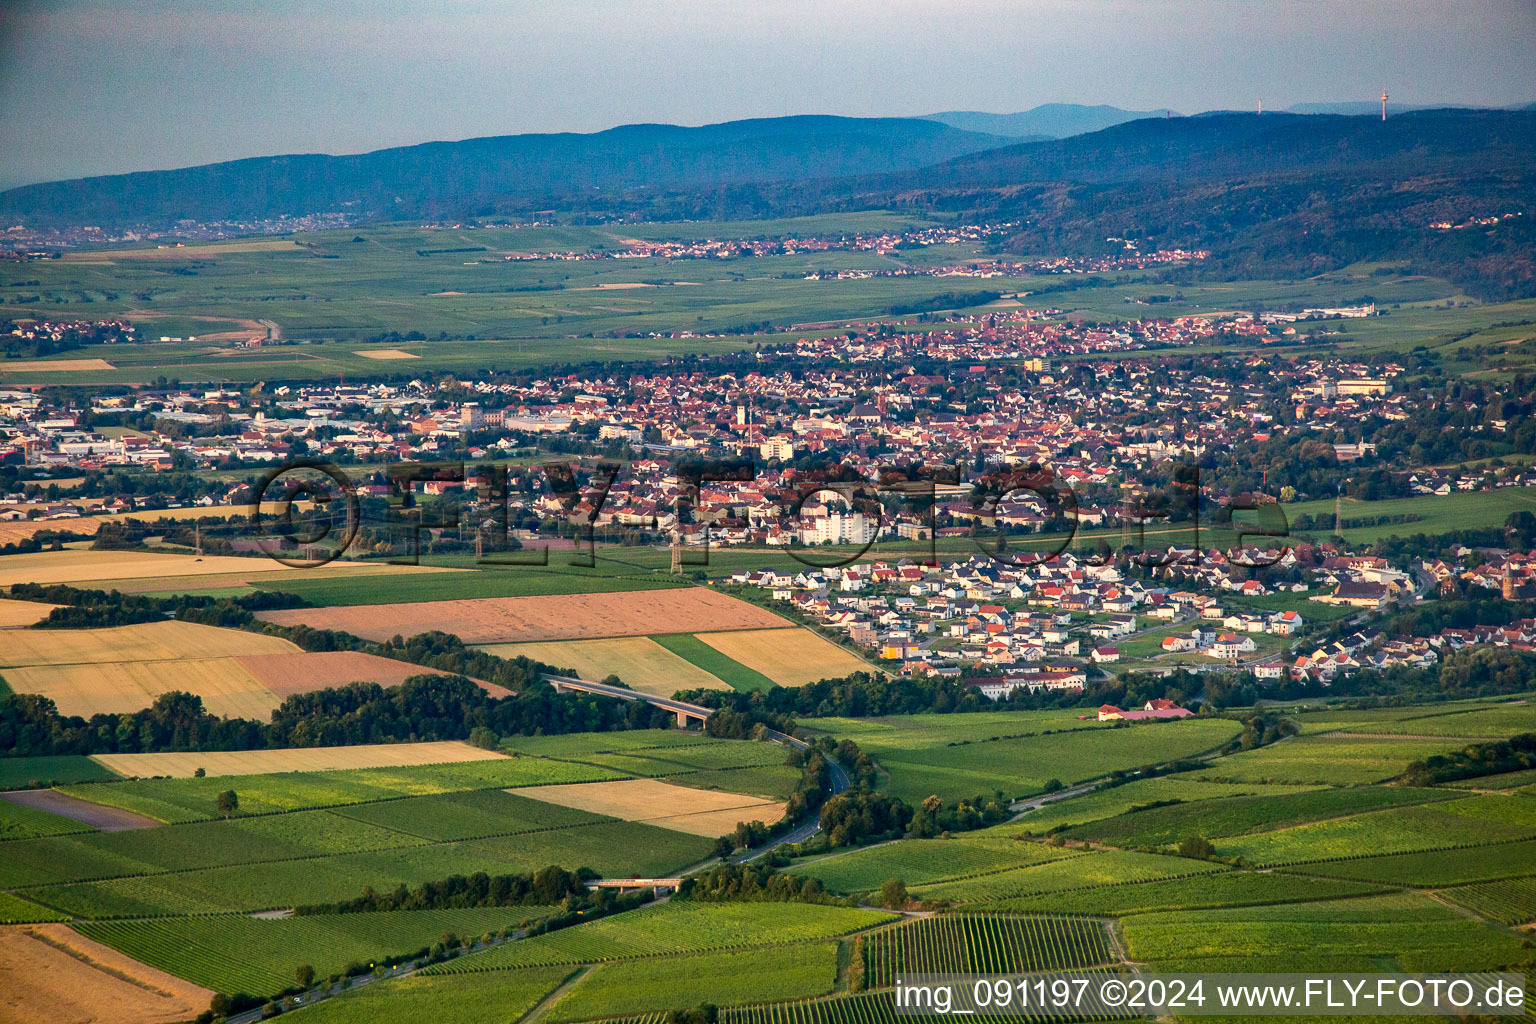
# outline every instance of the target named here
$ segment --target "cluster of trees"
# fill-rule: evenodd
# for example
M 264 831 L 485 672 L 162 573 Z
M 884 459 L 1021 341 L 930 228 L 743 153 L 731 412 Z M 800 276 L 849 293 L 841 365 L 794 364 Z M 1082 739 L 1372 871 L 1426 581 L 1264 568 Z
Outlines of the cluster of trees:
M 956 680 L 912 677 L 890 677 L 882 674 L 858 672 L 845 677 L 823 680 L 800 687 L 774 687 L 749 693 L 712 690 L 686 691 L 679 695 L 681 699 L 718 709 L 726 709 L 742 713 L 818 717 L 844 716 L 855 717 L 936 712 L 986 710 L 994 704 Z
M 36 695 L 8 695 L 0 699 L 0 748 L 12 755 L 250 749 L 452 739 L 495 736 L 569 733 L 669 727 L 672 716 L 643 702 L 618 702 L 588 694 L 557 694 L 541 677 L 561 670 L 524 658 L 504 659 L 468 648 L 457 636 L 436 631 L 374 644 L 345 632 L 281 626 L 256 620 L 254 611 L 303 604 L 293 595 L 270 591 L 221 600 L 194 596 L 155 598 L 53 585 L 17 584 L 11 596 L 59 604 L 39 626 L 50 628 L 84 628 L 176 619 L 232 628 L 244 628 L 284 637 L 306 651 L 359 650 L 435 669 L 448 675 L 420 675 L 390 689 L 364 682 L 291 696 L 274 711 L 270 723 L 210 716 L 196 695 L 168 692 L 143 711 L 79 717 L 59 715 L 52 701 Z M 497 699 L 476 683 L 477 678 L 513 690 L 512 696 Z
M 1401 781 L 1410 786 L 1427 786 L 1464 779 L 1536 768 L 1536 733 L 1523 733 L 1506 740 L 1476 744 L 1456 752 L 1432 756 L 1412 763 L 1401 777 Z
M 89 719 L 60 715 L 52 699 L 36 694 L 0 695 L 0 748 L 8 756 L 176 751 L 239 750 L 478 738 L 483 743 L 490 737 L 668 727 L 672 717 L 641 702 L 618 702 L 589 695 L 557 694 L 544 682 L 532 682 L 527 690 L 497 700 L 473 681 L 457 674 L 412 676 L 392 689 L 364 682 L 287 697 L 268 723 L 209 715 L 198 696 L 176 690 L 159 695 L 149 708 L 133 712 L 96 714 Z
M 819 879 L 809 876 L 793 876 L 779 873 L 773 865 L 734 864 L 724 863 L 684 880 L 677 894 L 677 898 L 705 901 L 743 900 L 747 901 L 827 903 L 834 901 L 823 890 Z
M 341 902 L 298 906 L 294 912 L 301 915 L 485 907 L 556 905 L 570 897 L 585 897 L 588 891 L 584 883 L 597 875 L 588 869 L 572 871 L 552 865 L 533 872 L 491 876 L 482 871 L 469 876 L 454 875 L 442 880 L 425 882 L 411 890 L 403 883 L 390 893 L 378 893 L 366 886 L 357 898 Z
M 259 591 L 233 598 L 214 598 L 186 594 L 165 598 L 154 598 L 114 591 L 88 590 L 62 585 L 19 583 L 11 588 L 10 597 L 58 605 L 37 626 L 45 629 L 96 628 L 160 621 L 170 618 L 232 628 L 250 626 L 256 611 L 301 607 L 306 603 L 297 595 L 279 591 Z
M 905 834 L 913 818 L 913 809 L 901 799 L 862 786 L 829 798 L 821 809 L 820 824 L 827 846 L 832 848 L 859 845 L 899 838 Z

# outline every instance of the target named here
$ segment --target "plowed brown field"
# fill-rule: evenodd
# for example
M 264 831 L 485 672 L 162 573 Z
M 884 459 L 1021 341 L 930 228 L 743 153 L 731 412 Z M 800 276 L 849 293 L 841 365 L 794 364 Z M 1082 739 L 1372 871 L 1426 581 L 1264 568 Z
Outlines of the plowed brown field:
M 87 939 L 61 923 L 0 928 L 0 1024 L 93 1024 L 110 1021 L 116 1024 L 164 1024 L 191 1019 L 208 1007 L 212 992 L 138 962 L 113 949 Z

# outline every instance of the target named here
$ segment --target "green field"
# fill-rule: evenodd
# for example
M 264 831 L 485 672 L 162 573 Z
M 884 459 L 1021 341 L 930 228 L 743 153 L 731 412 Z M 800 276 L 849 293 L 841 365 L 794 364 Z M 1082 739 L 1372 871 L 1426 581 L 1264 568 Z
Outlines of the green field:
M 1201 800 L 1145 809 L 1070 829 L 1069 836 L 1127 847 L 1173 845 L 1188 836 L 1221 837 L 1260 832 L 1402 804 L 1444 799 L 1448 794 L 1432 790 L 1364 787 L 1310 791 L 1293 794 L 1260 795 Z
M 604 964 L 591 968 L 551 1009 L 545 1019 L 554 1023 L 661 1012 L 708 1003 L 718 1006 L 806 998 L 831 991 L 837 974 L 837 944 L 811 943 L 735 952 L 697 954 Z
M 199 821 L 217 816 L 216 796 L 223 789 L 237 792 L 242 813 L 247 815 L 285 812 L 310 808 L 325 808 L 410 796 L 427 795 L 464 790 L 606 780 L 622 777 L 617 773 L 593 766 L 533 757 L 515 758 L 396 768 L 375 768 L 334 771 L 131 781 L 63 788 L 64 792 L 93 802 L 111 805 L 173 823 Z
M 766 690 L 775 686 L 773 680 L 724 654 L 690 634 L 655 635 L 650 638 L 664 648 L 714 676 L 738 691 Z
M 446 931 L 462 937 L 476 937 L 546 915 L 551 908 L 515 906 L 505 907 L 303 916 L 272 920 L 230 915 L 115 922 L 82 922 L 75 926 L 82 934 L 113 947 L 145 963 L 217 991 L 261 995 L 279 992 L 293 985 L 295 967 L 308 963 L 320 978 L 343 971 L 350 963 L 367 964 L 376 958 L 408 954 L 438 942 Z
M 1444 890 L 1443 894 L 1493 920 L 1512 925 L 1536 921 L 1536 877 L 1524 877 L 1469 885 Z
M 1344 500 L 1341 507 L 1342 518 L 1389 516 L 1403 515 L 1417 517 L 1411 522 L 1371 526 L 1345 527 L 1343 534 L 1352 545 L 1364 545 L 1395 535 L 1403 537 L 1485 527 L 1502 526 L 1511 513 L 1522 510 L 1536 511 L 1536 487 L 1515 487 L 1473 492 L 1458 492 L 1443 496 L 1429 495 L 1373 501 Z M 1284 505 L 1283 509 L 1292 520 L 1303 514 L 1328 517 L 1330 524 L 1327 534 L 1332 535 L 1331 519 L 1335 503 L 1330 499 Z
M 117 779 L 117 775 L 89 757 L 72 755 L 27 757 L 0 757 L 0 790 L 43 788 L 56 784 L 110 780 Z
M 1501 823 L 1458 814 L 1448 814 L 1431 806 L 1410 806 L 1329 820 L 1216 842 L 1219 855 L 1242 858 L 1259 865 L 1295 864 L 1359 856 L 1363 851 L 1380 854 L 1474 846 L 1536 838 L 1536 829 L 1522 825 Z
M 1284 796 L 1313 787 L 1244 783 L 1218 783 L 1202 781 L 1191 777 L 1189 772 L 1177 775 L 1137 780 L 1117 786 L 1106 786 L 1081 795 L 1052 802 L 1027 813 L 1012 827 L 1043 835 L 1069 826 L 1113 818 L 1132 809 L 1166 801 L 1189 803 L 1231 797 L 1256 796 Z
M 642 591 L 684 585 L 679 580 L 641 570 L 623 571 L 629 567 L 604 560 L 594 569 L 555 565 L 548 569 L 511 566 L 456 572 L 391 575 L 388 586 L 381 587 L 377 580 L 360 577 L 343 577 L 320 580 L 298 579 L 256 583 L 259 589 L 292 593 L 317 606 L 343 606 L 482 598 L 540 596 L 590 593 Z M 564 553 L 557 553 L 554 558 L 569 557 Z
M 1362 895 L 1382 891 L 1383 887 L 1373 883 L 1311 878 L 1273 872 L 1234 871 L 1199 875 L 1195 877 L 1159 880 L 1050 893 L 1009 900 L 1009 907 L 1024 912 L 1123 916 L 1142 912 L 1299 902 Z
M 1480 847 L 1471 847 L 1440 851 L 1363 856 L 1347 860 L 1336 860 L 1290 869 L 1298 872 L 1419 887 L 1443 887 L 1472 882 L 1503 879 L 1529 874 L 1531 864 L 1536 856 L 1536 842 L 1526 841 Z
M 817 877 L 830 891 L 848 893 L 872 892 L 889 878 L 900 878 L 910 886 L 926 885 L 946 880 L 976 876 L 1076 856 L 1073 851 L 1016 840 L 994 829 L 948 839 L 907 839 L 806 861 L 791 867 L 790 873 Z
M 1356 785 L 1382 781 L 1399 775 L 1415 760 L 1457 749 L 1461 745 L 1453 740 L 1374 739 L 1304 735 L 1221 759 L 1199 774 L 1201 778 L 1214 781 L 1265 783 L 1270 781 L 1297 784 Z
M 1184 858 L 1125 851 L 1091 853 L 1049 862 L 985 874 L 971 878 L 918 887 L 912 891 L 921 899 L 951 901 L 964 904 L 985 904 L 977 909 L 1008 911 L 1015 909 L 1012 900 L 1042 893 L 1106 886 L 1116 886 L 1155 879 L 1200 875 L 1227 869 L 1224 865 Z
M 1150 962 L 1159 970 L 1168 961 L 1177 961 L 1181 969 L 1226 970 L 1236 961 L 1269 959 L 1273 963 L 1315 963 L 1343 957 L 1389 957 L 1407 971 L 1457 971 L 1489 969 L 1523 963 L 1528 955 L 1518 939 L 1502 929 L 1468 919 L 1454 909 L 1419 894 L 1396 894 L 1363 898 L 1287 905 L 1137 915 L 1124 919 L 1125 935 L 1131 958 Z
M 888 987 L 907 973 L 1013 973 L 1058 968 L 1078 968 L 1114 962 L 1104 925 L 1098 921 L 1065 918 L 962 914 L 931 917 L 874 933 L 864 944 L 866 971 L 871 987 Z
M 5 892 L 0 892 L 0 924 L 18 924 L 63 920 L 66 916 L 48 908 Z
M 680 900 L 549 933 L 468 956 L 429 968 L 427 973 L 450 974 L 542 965 L 592 963 L 735 949 L 832 938 L 891 921 L 893 916 L 881 912 L 797 903 L 715 903 Z
M 90 827 L 72 819 L 34 808 L 0 800 L 0 842 L 90 831 Z
M 954 746 L 883 750 L 876 756 L 891 776 L 883 788 L 913 804 L 933 793 L 952 800 L 1000 790 L 1006 796 L 1021 796 L 1041 792 L 1052 778 L 1069 785 L 1119 771 L 1202 754 L 1237 736 L 1241 726 L 1232 720 L 1189 720 L 1140 726 L 1081 729 L 1047 735 L 980 741 Z
M 563 981 L 569 971 L 559 968 L 539 968 L 460 978 L 414 977 L 368 986 L 302 1010 L 293 1019 L 306 1024 L 443 1024 L 445 1006 L 451 1006 L 454 1024 L 503 1024 L 520 1018 Z
M 591 868 L 604 875 L 653 877 L 705 858 L 711 843 L 700 837 L 632 822 L 611 821 L 592 825 L 453 843 L 428 844 L 404 835 L 400 846 L 373 851 L 310 856 L 306 858 L 172 871 L 147 871 L 122 858 L 112 864 L 116 878 L 37 885 L 22 890 L 26 896 L 82 917 L 100 918 L 257 911 L 355 898 L 366 884 L 379 891 L 482 871 L 492 874 L 527 873 L 552 864 Z M 101 877 L 76 871 L 69 872 L 75 878 Z

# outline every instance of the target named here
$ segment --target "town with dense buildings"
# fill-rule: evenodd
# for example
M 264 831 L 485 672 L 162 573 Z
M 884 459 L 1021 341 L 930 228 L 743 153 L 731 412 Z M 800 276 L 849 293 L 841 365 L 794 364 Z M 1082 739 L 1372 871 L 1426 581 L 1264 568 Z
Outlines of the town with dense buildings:
M 707 574 L 720 585 L 752 590 L 894 673 L 962 678 L 993 699 L 1024 691 L 1079 691 L 1089 678 L 1180 668 L 1319 682 L 1362 669 L 1432 666 L 1442 653 L 1475 643 L 1528 647 L 1536 625 L 1437 629 L 1426 635 L 1390 635 L 1372 623 L 1432 590 L 1473 588 L 1518 597 L 1536 589 L 1529 555 L 1477 546 L 1385 556 L 1332 536 L 1340 524 L 1337 475 L 1276 480 L 1228 469 L 1228 454 L 1297 438 L 1315 460 L 1394 487 L 1398 496 L 1438 496 L 1533 484 L 1536 474 L 1518 465 L 1457 472 L 1382 458 L 1392 425 L 1409 422 L 1434 395 L 1393 386 L 1403 365 L 1265 353 L 1267 340 L 1296 337 L 1296 317 L 1246 314 L 1135 320 L 1100 328 L 1046 309 L 956 316 L 916 331 L 904 323 L 868 322 L 835 336 L 797 338 L 747 355 L 591 372 L 316 384 L 104 388 L 85 401 L 34 388 L 0 389 L 0 466 L 11 467 L 11 492 L 0 496 L 0 527 L 9 541 L 45 530 L 90 532 L 112 517 L 174 508 L 239 510 L 259 473 L 298 457 L 346 467 L 364 496 L 389 496 L 391 466 L 462 462 L 466 475 L 414 481 L 419 494 L 462 500 L 469 523 L 512 523 L 520 545 L 576 530 L 606 544 L 626 536 L 685 548 L 765 552 L 759 569 Z M 133 335 L 128 323 L 27 321 L 13 325 L 11 338 L 108 345 Z M 1272 538 L 1232 536 L 1241 508 L 1261 516 L 1302 498 L 1325 503 Z M 1178 361 L 1178 347 L 1219 337 L 1246 347 L 1221 362 Z M 134 493 L 73 494 L 68 477 L 131 475 Z M 1196 503 L 1165 501 L 1180 466 L 1199 468 Z M 482 466 L 507 465 L 505 508 L 493 508 Z M 1115 361 L 1114 352 L 1165 348 L 1171 359 Z M 1177 528 L 1204 519 L 1185 539 L 1160 544 L 1155 527 Z M 552 465 L 574 473 L 575 488 L 556 486 Z M 156 475 L 179 480 L 174 494 L 156 490 Z M 729 462 L 743 473 L 685 467 Z M 1487 416 L 1482 429 L 1497 435 L 1504 423 Z M 1309 311 L 1337 319 L 1361 310 Z

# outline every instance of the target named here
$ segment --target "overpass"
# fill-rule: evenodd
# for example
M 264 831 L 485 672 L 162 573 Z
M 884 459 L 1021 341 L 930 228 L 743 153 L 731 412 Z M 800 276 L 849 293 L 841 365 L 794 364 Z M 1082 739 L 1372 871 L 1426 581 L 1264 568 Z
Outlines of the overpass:
M 656 890 L 658 895 L 670 890 L 675 890 L 683 883 L 683 877 L 665 878 L 649 878 L 631 877 L 629 878 L 597 879 L 590 880 L 586 884 L 589 889 L 608 888 L 619 889 L 621 896 L 625 890 L 649 888 Z
M 706 719 L 713 714 L 713 709 L 650 694 L 622 687 L 617 687 L 570 677 L 546 674 L 542 677 L 558 692 L 584 692 L 626 700 L 639 700 L 675 714 L 679 727 L 686 728 L 693 721 L 702 727 Z

